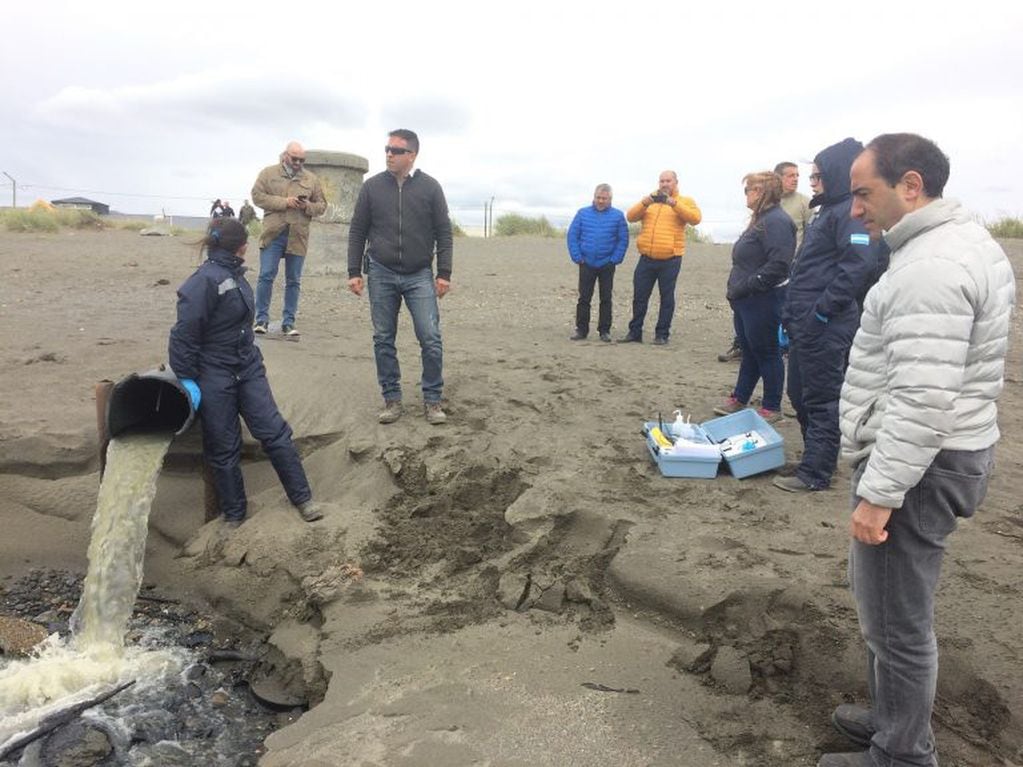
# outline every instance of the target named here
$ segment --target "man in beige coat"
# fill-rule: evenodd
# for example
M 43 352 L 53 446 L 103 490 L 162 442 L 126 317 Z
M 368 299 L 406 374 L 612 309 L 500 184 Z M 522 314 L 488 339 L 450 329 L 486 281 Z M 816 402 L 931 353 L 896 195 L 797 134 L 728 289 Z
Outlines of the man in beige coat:
M 252 201 L 265 212 L 260 243 L 260 271 L 257 283 L 254 333 L 265 334 L 269 328 L 269 312 L 274 281 L 282 258 L 285 262 L 285 290 L 281 329 L 286 336 L 298 335 L 295 324 L 300 292 L 300 281 L 308 245 L 311 218 L 325 213 L 326 203 L 319 180 L 313 173 L 305 169 L 306 152 L 300 143 L 292 140 L 281 154 L 279 163 L 263 168 L 252 189 Z

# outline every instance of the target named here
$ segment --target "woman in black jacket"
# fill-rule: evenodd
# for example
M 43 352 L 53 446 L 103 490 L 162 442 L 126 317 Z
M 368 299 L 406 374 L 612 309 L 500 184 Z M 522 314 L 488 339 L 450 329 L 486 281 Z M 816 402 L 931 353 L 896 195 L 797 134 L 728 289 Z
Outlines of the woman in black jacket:
M 784 384 L 784 365 L 778 339 L 782 290 L 779 286 L 787 279 L 795 248 L 795 224 L 780 206 L 782 191 L 781 178 L 772 171 L 747 174 L 743 180 L 747 206 L 752 212 L 749 225 L 733 246 L 731 271 L 728 278 L 726 295 L 732 307 L 736 334 L 743 352 L 734 390 L 723 405 L 715 408 L 715 414 L 726 415 L 747 407 L 759 379 L 763 381 L 762 407 L 757 412 L 770 423 L 781 419 L 781 401 Z

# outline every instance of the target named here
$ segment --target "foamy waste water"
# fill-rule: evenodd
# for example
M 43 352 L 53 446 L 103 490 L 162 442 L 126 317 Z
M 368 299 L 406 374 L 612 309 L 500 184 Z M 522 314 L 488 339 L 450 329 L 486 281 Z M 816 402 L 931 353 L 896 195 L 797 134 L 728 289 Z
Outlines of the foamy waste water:
M 179 670 L 185 654 L 180 651 L 124 648 L 125 633 L 141 583 L 149 514 L 162 462 L 173 436 L 150 432 L 112 439 L 107 450 L 106 467 L 99 491 L 88 554 L 89 563 L 81 599 L 71 619 L 72 638 L 67 643 L 54 633 L 45 641 L 33 658 L 11 663 L 0 670 L 0 748 L 18 734 L 31 730 L 46 716 L 128 680 L 137 679 L 139 685 L 158 684 L 161 677 Z

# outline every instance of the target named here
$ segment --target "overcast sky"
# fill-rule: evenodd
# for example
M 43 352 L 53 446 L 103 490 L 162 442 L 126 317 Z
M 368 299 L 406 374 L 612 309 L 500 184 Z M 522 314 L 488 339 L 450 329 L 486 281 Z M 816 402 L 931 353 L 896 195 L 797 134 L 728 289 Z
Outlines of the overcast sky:
M 469 228 L 480 225 L 484 201 L 495 198 L 495 213 L 544 214 L 564 226 L 601 181 L 613 185 L 615 206 L 625 209 L 653 188 L 661 169 L 677 169 L 682 192 L 695 198 L 704 213 L 703 229 L 721 241 L 733 238 L 746 216 L 740 177 L 786 159 L 801 163 L 800 191 L 808 193 L 809 162 L 820 149 L 849 135 L 865 142 L 880 132 L 914 131 L 934 139 L 951 158 L 952 176 L 946 191 L 985 218 L 1023 214 L 1023 2 L 872 1 L 835 3 L 688 1 L 615 4 L 553 0 L 500 3 L 399 2 L 325 3 L 97 2 L 7 3 L 1 54 L 0 168 L 18 181 L 18 204 L 80 194 L 125 212 L 205 215 L 213 197 L 227 198 L 238 208 L 261 168 L 274 162 L 287 141 L 365 156 L 373 174 L 382 170 L 387 129 L 404 126 L 418 131 L 422 144 L 417 166 L 442 181 L 455 220 Z M 0 175 L 0 204 L 10 205 L 11 183 Z

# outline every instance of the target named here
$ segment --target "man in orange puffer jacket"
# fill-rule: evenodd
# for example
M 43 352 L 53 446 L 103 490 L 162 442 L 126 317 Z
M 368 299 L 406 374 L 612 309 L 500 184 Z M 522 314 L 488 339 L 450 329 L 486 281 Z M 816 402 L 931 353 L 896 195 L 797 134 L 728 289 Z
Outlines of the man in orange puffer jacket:
M 685 229 L 687 224 L 698 225 L 702 218 L 701 211 L 692 198 L 679 195 L 677 173 L 668 169 L 660 174 L 657 191 L 647 196 L 628 210 L 626 217 L 629 222 L 642 221 L 641 230 L 636 243 L 640 254 L 633 276 L 633 317 L 629 324 L 629 332 L 620 342 L 642 342 L 643 325 L 654 284 L 659 285 L 660 305 L 653 344 L 662 345 L 667 343 L 675 307 L 675 287 L 685 249 Z

